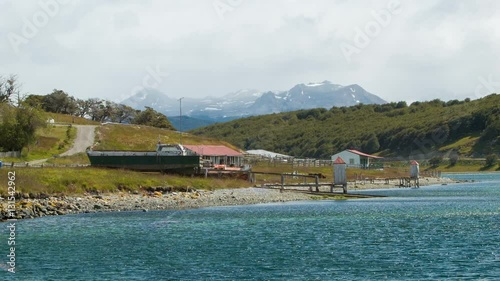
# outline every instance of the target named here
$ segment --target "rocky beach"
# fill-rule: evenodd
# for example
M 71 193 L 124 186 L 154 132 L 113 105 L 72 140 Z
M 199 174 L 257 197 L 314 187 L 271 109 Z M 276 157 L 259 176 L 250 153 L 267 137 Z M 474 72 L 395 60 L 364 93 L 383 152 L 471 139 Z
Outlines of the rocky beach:
M 313 194 L 309 194 L 302 192 L 293 192 L 286 190 L 282 192 L 278 189 L 274 189 L 258 187 L 234 189 L 221 189 L 212 191 L 200 190 L 191 190 L 184 192 L 171 192 L 162 187 L 158 187 L 134 193 L 121 192 L 102 194 L 85 194 L 73 196 L 61 196 L 18 194 L 13 214 L 15 219 L 26 219 L 46 216 L 98 212 L 138 211 L 161 210 L 171 210 L 188 209 L 218 206 L 245 205 L 253 204 L 322 199 L 323 197 Z M 392 181 L 387 184 L 383 182 L 357 182 L 348 184 L 348 193 L 353 193 L 357 190 L 393 188 L 397 188 L 397 181 Z M 446 178 L 421 178 L 420 182 L 421 186 L 430 185 L 455 183 L 456 181 Z M 8 211 L 13 209 L 8 206 L 7 198 L 1 198 L 0 211 L 1 220 L 12 218 Z M 339 198 L 345 199 L 341 193 Z M 320 191 L 327 191 L 323 187 Z

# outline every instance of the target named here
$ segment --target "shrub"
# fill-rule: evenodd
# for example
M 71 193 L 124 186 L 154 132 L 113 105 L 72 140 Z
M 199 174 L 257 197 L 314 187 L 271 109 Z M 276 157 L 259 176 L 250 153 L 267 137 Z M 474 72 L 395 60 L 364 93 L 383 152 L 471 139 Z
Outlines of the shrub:
M 486 156 L 486 163 L 485 167 L 491 167 L 497 164 L 498 160 L 498 158 L 496 154 L 488 154 L 490 155 Z
M 434 157 L 429 160 L 429 164 L 433 167 L 435 167 L 439 166 L 442 162 L 443 158 L 440 156 L 436 156 Z
M 450 162 L 450 166 L 455 166 L 457 163 L 459 158 L 457 153 L 452 153 L 450 156 L 449 160 Z

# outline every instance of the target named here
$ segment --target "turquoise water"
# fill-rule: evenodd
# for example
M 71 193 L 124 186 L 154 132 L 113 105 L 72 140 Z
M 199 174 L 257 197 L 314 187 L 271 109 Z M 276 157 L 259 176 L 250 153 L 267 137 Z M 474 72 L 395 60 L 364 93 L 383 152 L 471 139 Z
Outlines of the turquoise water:
M 498 280 L 500 273 L 500 173 L 488 177 L 475 174 L 475 182 L 462 184 L 411 189 L 378 190 L 370 192 L 392 196 L 385 198 L 338 201 L 320 201 L 210 208 L 182 211 L 132 212 L 72 215 L 19 221 L 16 240 L 17 273 L 0 272 L 0 280 L 321 280 L 441 280 L 445 279 L 468 280 Z M 2 240 L 7 242 L 6 224 L 2 223 Z M 0 252 L 8 254 L 6 243 L 1 242 Z

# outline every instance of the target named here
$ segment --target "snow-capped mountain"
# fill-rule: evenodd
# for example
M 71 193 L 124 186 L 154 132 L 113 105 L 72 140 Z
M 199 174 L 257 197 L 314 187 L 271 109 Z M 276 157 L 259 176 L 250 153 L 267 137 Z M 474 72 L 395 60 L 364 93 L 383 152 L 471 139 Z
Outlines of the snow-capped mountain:
M 288 91 L 279 93 L 274 93 L 270 92 L 255 101 L 251 107 L 251 111 L 256 112 L 263 112 L 263 109 L 267 109 L 268 113 L 289 111 L 314 108 L 324 108 L 328 109 L 335 106 L 351 106 L 359 103 L 368 104 L 379 104 L 387 102 L 377 96 L 370 93 L 365 90 L 357 84 L 346 86 L 334 84 L 328 81 L 325 81 L 320 83 L 298 84 Z
M 247 116 L 267 114 L 320 107 L 329 109 L 334 106 L 352 106 L 360 103 L 367 104 L 381 104 L 387 102 L 377 96 L 368 92 L 356 84 L 345 86 L 334 84 L 328 81 L 317 83 L 299 84 L 287 91 L 277 92 L 261 92 L 257 90 L 242 90 L 227 94 L 221 97 L 208 97 L 200 99 L 186 98 L 182 100 L 182 113 L 195 118 L 216 121 L 225 121 Z M 121 102 L 138 109 L 142 109 L 146 106 L 151 107 L 168 116 L 179 116 L 179 101 L 155 90 L 147 89 Z
M 143 110 L 146 106 L 154 109 L 158 111 L 163 113 L 168 112 L 172 112 L 179 108 L 179 102 L 176 100 L 155 89 L 148 88 L 143 90 L 132 96 L 122 101 L 121 103 L 132 107 L 133 108 Z
M 182 114 L 195 117 L 200 116 L 204 119 L 211 119 L 219 121 L 226 118 L 229 120 L 253 114 L 246 112 L 242 112 L 241 110 L 250 106 L 263 94 L 256 90 L 241 90 L 239 91 L 227 94 L 221 97 L 207 97 L 199 99 L 187 98 L 182 99 Z M 136 94 L 120 102 L 137 109 L 143 109 L 147 106 L 152 108 L 168 116 L 179 116 L 180 103 L 178 99 L 171 98 L 164 94 L 154 89 L 147 89 Z

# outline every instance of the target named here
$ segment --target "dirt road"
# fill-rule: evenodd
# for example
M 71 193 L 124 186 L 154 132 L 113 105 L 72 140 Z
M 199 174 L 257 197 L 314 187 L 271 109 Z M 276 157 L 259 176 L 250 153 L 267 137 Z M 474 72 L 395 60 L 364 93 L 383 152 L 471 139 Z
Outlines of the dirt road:
M 81 152 L 85 152 L 86 148 L 94 144 L 95 132 L 95 128 L 98 126 L 92 125 L 73 125 L 77 130 L 77 134 L 72 147 L 67 151 L 59 155 L 62 156 L 70 156 Z M 31 165 L 36 165 L 41 164 L 45 162 L 51 158 L 41 159 L 28 162 Z
M 88 147 L 94 144 L 95 132 L 95 128 L 98 126 L 90 125 L 73 125 L 77 130 L 77 135 L 73 145 L 69 150 L 59 155 L 62 156 L 70 156 L 81 152 L 85 152 Z

